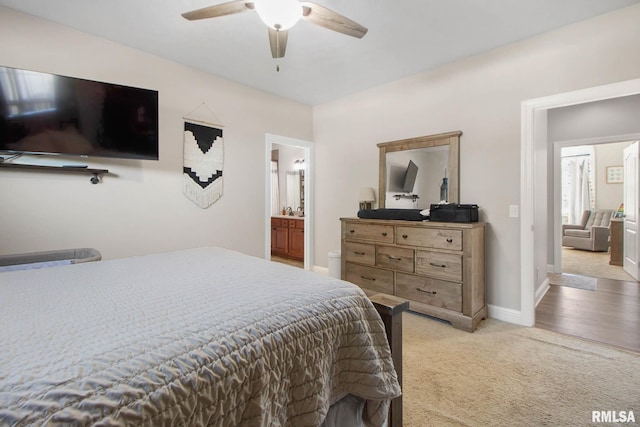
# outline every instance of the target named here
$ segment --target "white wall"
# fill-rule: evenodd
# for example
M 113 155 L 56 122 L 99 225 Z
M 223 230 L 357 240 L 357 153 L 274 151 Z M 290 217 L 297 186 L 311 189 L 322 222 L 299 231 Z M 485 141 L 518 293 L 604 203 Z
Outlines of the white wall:
M 624 97 L 558 108 L 550 109 L 548 113 L 548 137 L 550 142 L 567 141 L 636 133 L 640 130 L 640 95 L 633 95 Z
M 520 202 L 520 125 L 521 102 L 525 100 L 640 77 L 640 6 L 634 6 L 612 13 L 376 88 L 314 108 L 314 135 L 317 165 L 316 184 L 317 207 L 324 213 L 317 216 L 317 229 L 323 232 L 316 236 L 316 264 L 325 265 L 327 251 L 339 248 L 340 228 L 338 218 L 354 216 L 358 207 L 354 195 L 358 187 L 376 186 L 378 173 L 378 154 L 377 143 L 456 130 L 462 130 L 460 153 L 460 202 L 478 203 L 481 209 L 481 219 L 489 223 L 486 236 L 486 274 L 487 300 L 493 307 L 520 310 L 520 219 L 508 217 L 509 205 Z M 544 223 L 542 237 L 547 234 Z
M 623 162 L 623 150 L 632 143 L 630 142 L 620 142 L 622 143 L 601 144 L 594 146 L 597 165 L 596 168 L 596 209 L 617 209 L 623 201 L 623 183 L 607 183 L 607 167 L 614 166 L 622 166 Z M 640 134 L 640 120 L 638 123 L 638 130 Z
M 90 184 L 88 175 L 62 174 L 0 170 L 0 254 L 79 247 L 96 247 L 107 259 L 205 245 L 217 245 L 263 257 L 265 242 L 264 222 L 265 132 L 310 140 L 312 136 L 312 111 L 310 107 L 276 97 L 101 39 L 0 7 L 0 63 L 5 65 L 159 90 L 160 138 L 160 162 L 146 161 L 88 159 L 89 167 L 106 168 L 114 175 L 105 177 L 99 185 Z M 202 209 L 182 195 L 182 153 L 183 117 L 204 103 L 224 126 L 225 161 L 223 198 L 207 209 Z M 196 113 L 208 118 L 200 109 Z

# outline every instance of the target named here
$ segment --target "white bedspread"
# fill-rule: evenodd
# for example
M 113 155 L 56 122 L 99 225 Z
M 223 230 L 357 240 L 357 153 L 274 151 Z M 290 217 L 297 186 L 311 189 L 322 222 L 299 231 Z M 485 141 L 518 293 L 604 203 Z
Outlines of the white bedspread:
M 0 274 L 0 425 L 54 425 L 241 426 L 317 426 L 323 421 L 329 406 L 347 393 L 366 398 L 365 419 L 374 426 L 384 422 L 388 400 L 400 394 L 383 327 L 375 308 L 357 287 L 345 282 L 218 248 L 201 248 L 155 255 Z

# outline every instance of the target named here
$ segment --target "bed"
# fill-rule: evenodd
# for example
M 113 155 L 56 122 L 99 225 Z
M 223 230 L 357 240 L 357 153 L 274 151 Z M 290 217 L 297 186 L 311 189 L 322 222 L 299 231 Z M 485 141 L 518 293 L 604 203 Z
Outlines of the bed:
M 353 284 L 224 249 L 209 247 L 143 256 L 0 274 L 0 425 L 22 425 L 273 426 L 317 426 L 341 419 L 343 412 L 361 420 L 363 425 L 385 425 L 390 401 L 401 394 L 383 324 L 371 301 Z

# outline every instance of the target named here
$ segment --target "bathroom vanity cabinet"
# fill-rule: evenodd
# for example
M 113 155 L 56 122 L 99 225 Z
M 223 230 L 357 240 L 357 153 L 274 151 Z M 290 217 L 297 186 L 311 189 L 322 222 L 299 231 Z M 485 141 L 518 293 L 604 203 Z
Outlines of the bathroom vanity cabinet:
M 304 260 L 304 218 L 292 216 L 271 217 L 271 254 L 277 256 L 285 257 L 300 260 Z

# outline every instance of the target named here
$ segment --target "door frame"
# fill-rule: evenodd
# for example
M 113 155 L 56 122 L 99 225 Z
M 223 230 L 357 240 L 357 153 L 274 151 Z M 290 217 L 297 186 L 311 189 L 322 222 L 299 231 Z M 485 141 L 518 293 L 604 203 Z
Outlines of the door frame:
M 304 197 L 305 201 L 304 230 L 304 270 L 310 270 L 313 268 L 314 226 L 314 218 L 313 214 L 314 210 L 313 184 L 314 174 L 314 147 L 313 142 L 294 138 L 266 133 L 265 136 L 265 209 L 264 213 L 265 223 L 265 259 L 271 260 L 271 152 L 274 144 L 289 146 L 303 149 L 305 162 L 305 176 Z
M 638 170 L 639 150 L 640 142 L 636 140 L 629 147 L 625 148 L 623 156 L 624 176 L 623 200 L 624 206 L 623 237 L 623 270 L 635 280 L 639 279 L 638 259 L 639 239 L 638 233 L 639 229 L 638 206 L 640 199 L 638 196 L 639 187 L 638 176 Z M 627 160 L 629 156 L 633 156 L 633 171 L 629 169 Z M 631 194 L 634 200 L 633 204 L 629 203 L 629 196 Z M 633 239 L 628 239 L 630 232 L 633 234 Z M 628 256 L 630 251 L 633 252 L 632 258 Z M 629 205 L 633 206 L 629 210 Z M 629 175 L 632 171 L 633 176 Z
M 537 288 L 536 279 L 535 252 L 536 248 L 535 235 L 535 229 L 536 221 L 540 221 L 535 214 L 536 189 L 535 185 L 536 175 L 535 152 L 536 142 L 545 142 L 548 148 L 547 133 L 546 112 L 550 109 L 633 95 L 640 94 L 640 78 L 626 81 L 522 101 L 521 106 L 521 178 L 520 197 L 521 209 L 520 228 L 521 300 L 519 318 L 517 323 L 527 326 L 534 326 L 535 319 L 536 292 Z

